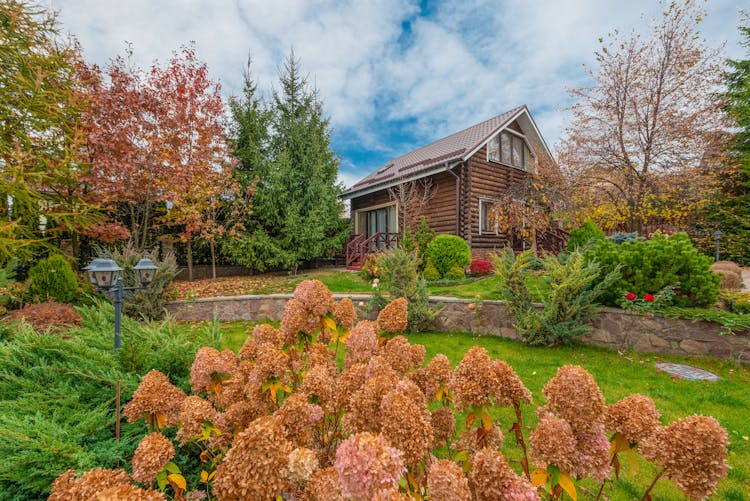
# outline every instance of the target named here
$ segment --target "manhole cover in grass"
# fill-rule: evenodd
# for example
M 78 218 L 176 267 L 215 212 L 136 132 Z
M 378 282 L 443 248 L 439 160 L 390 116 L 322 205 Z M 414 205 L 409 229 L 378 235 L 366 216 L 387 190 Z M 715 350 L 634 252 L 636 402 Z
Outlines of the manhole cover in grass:
M 720 379 L 717 375 L 702 369 L 682 364 L 660 362 L 655 365 L 660 370 L 669 373 L 682 379 L 693 380 L 718 381 Z

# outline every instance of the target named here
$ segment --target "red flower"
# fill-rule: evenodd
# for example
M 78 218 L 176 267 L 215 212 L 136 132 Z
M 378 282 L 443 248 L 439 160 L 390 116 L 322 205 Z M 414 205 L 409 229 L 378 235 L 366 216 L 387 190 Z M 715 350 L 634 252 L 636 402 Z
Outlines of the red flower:
M 629 292 L 626 294 L 626 298 L 628 301 L 632 301 L 636 299 L 637 298 L 636 294 L 632 293 L 633 292 Z
M 650 303 L 655 301 L 655 298 L 653 294 L 647 294 L 643 296 L 644 301 L 645 301 Z

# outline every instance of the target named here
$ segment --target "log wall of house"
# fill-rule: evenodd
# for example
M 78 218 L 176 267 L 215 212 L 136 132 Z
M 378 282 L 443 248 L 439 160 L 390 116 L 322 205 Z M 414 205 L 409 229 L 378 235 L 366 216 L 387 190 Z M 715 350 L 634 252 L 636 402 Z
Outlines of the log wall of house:
M 487 150 L 485 145 L 467 161 L 468 167 L 468 180 L 467 190 L 469 201 L 471 218 L 470 231 L 470 238 L 465 238 L 470 241 L 472 249 L 480 250 L 484 249 L 489 250 L 502 248 L 505 244 L 507 239 L 504 235 L 480 234 L 480 211 L 479 204 L 481 199 L 494 199 L 503 191 L 523 180 L 528 175 L 525 171 L 487 160 Z

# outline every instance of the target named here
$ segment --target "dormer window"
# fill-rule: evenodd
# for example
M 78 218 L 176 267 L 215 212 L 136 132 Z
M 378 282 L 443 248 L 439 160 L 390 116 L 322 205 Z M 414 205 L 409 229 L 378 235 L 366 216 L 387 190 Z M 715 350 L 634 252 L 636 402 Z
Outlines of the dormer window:
M 488 161 L 500 163 L 525 170 L 530 170 L 533 163 L 533 156 L 524 139 L 520 136 L 507 131 L 503 131 L 489 141 L 487 148 L 487 156 Z

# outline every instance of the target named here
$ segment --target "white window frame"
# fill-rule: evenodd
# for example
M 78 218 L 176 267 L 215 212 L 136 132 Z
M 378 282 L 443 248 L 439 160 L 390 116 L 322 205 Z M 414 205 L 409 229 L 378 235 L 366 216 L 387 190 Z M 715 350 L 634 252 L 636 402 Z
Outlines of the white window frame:
M 486 151 L 486 158 L 488 162 L 497 163 L 528 172 L 532 172 L 535 171 L 536 161 L 536 156 L 533 151 L 528 142 L 525 135 L 511 129 L 506 128 L 500 131 L 488 141 Z M 523 143 L 522 152 L 522 159 L 521 166 L 512 165 L 512 140 L 511 143 L 511 148 L 510 157 L 511 161 L 506 163 L 502 161 L 502 145 L 501 134 L 507 133 L 521 139 Z M 497 140 L 498 146 L 498 155 L 497 159 L 490 159 L 490 147 L 489 143 Z M 524 149 L 528 151 L 533 161 L 531 163 L 531 170 L 527 168 Z
M 484 230 L 483 225 L 487 208 L 485 207 L 491 207 L 497 201 L 492 199 L 486 198 L 478 198 L 479 210 L 479 235 L 498 235 L 498 223 L 495 219 L 494 231 L 490 230 Z

